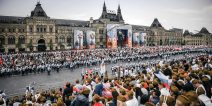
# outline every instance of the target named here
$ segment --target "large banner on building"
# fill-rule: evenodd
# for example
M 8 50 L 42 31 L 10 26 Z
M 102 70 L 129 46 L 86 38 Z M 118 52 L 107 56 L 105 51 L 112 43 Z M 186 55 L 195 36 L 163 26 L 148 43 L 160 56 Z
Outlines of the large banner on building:
M 74 30 L 74 48 L 77 49 L 83 49 L 83 31 L 78 30 Z
M 90 30 L 89 30 L 87 31 L 86 32 L 86 40 L 87 48 L 90 49 L 94 49 L 95 47 L 95 32 Z
M 139 43 L 140 41 L 140 46 L 144 46 L 146 43 L 146 35 L 148 34 L 141 32 L 140 34 L 139 41 L 140 39 Z
M 133 46 L 135 47 L 139 46 L 140 42 L 138 41 L 140 41 L 139 37 L 140 35 L 139 34 L 141 33 L 136 32 L 134 33 L 133 34 Z
M 117 40 L 119 44 L 118 46 L 119 47 L 124 47 L 122 46 L 123 44 L 125 48 L 126 47 L 132 47 L 132 27 L 133 26 L 129 25 L 120 24 L 118 28 L 117 26 L 117 36 L 118 40 Z M 118 39 L 121 38 L 122 37 L 122 39 Z M 122 45 L 120 45 L 121 44 L 122 42 Z
M 107 48 L 117 48 L 117 37 L 116 28 L 114 27 L 117 27 L 117 24 L 108 24 L 107 27 L 107 38 L 106 36 L 107 40 L 107 43 L 106 44 Z
M 107 48 L 111 48 L 124 47 L 132 47 L 132 27 L 131 25 L 119 24 L 108 24 L 107 27 Z

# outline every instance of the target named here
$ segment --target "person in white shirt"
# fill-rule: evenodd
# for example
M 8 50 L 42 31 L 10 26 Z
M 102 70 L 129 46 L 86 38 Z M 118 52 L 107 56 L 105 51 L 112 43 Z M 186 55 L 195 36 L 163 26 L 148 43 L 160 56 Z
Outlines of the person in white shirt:
M 198 81 L 200 80 L 194 79 L 192 82 L 193 85 L 196 89 L 196 94 L 198 90 L 198 89 L 202 88 L 204 91 L 206 96 L 206 91 L 204 86 Z
M 212 102 L 211 102 L 210 98 L 208 98 L 205 94 L 205 90 L 201 87 L 198 89 L 197 90 L 198 98 L 200 101 L 202 103 L 206 106 L 212 106 Z
M 161 94 L 160 96 L 164 95 L 165 96 L 170 96 L 171 95 L 168 89 L 166 88 L 165 87 L 163 83 L 162 83 L 158 85 L 160 86 L 159 87 Z
M 191 66 L 192 70 L 196 71 L 197 70 L 199 69 L 198 63 L 197 65 L 195 61 L 192 62 L 193 65 Z
M 110 84 L 108 81 L 108 79 L 104 79 L 103 88 L 108 89 L 109 89 L 111 85 Z
M 133 91 L 129 91 L 127 94 L 127 95 L 129 99 L 129 100 L 126 101 L 126 106 L 138 106 L 138 100 L 135 98 L 134 93 Z
M 79 91 L 83 89 L 83 86 L 80 84 L 78 78 L 76 81 L 76 85 L 75 86 Z
M 83 86 L 90 90 L 89 97 L 88 95 L 89 102 L 92 102 L 92 100 L 93 88 L 91 84 L 91 81 L 90 80 L 86 80 L 84 85 Z
M 128 76 L 129 72 L 128 73 L 128 69 L 125 69 L 124 76 Z

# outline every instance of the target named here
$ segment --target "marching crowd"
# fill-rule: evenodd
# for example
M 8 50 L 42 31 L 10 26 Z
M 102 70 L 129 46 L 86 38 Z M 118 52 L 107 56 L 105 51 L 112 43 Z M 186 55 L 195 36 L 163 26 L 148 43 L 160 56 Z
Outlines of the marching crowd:
M 103 77 L 96 72 L 88 71 L 84 75 L 82 80 L 76 79 L 75 83 L 71 83 L 67 82 L 64 87 L 56 89 L 50 88 L 50 90 L 39 90 L 35 92 L 34 89 L 27 89 L 26 93 L 22 96 L 15 96 L 11 98 L 6 99 L 5 95 L 1 91 L 0 98 L 0 106 L 65 106 L 212 106 L 212 78 L 211 80 L 212 72 L 212 57 L 206 54 L 200 55 L 196 55 L 190 54 L 189 56 L 185 56 L 177 58 L 178 59 L 163 62 L 159 62 L 153 61 L 149 64 L 134 64 L 122 65 L 111 68 L 114 70 L 115 78 L 108 75 L 107 71 L 105 72 Z
M 35 53 L 2 54 L 0 57 L 1 62 L 0 63 L 0 77 L 5 77 L 13 75 L 26 75 L 30 73 L 42 73 L 46 71 L 49 75 L 52 70 L 59 72 L 61 68 L 65 67 L 70 69 L 71 70 L 72 70 L 78 67 L 87 66 L 98 65 L 103 61 L 106 63 L 115 63 L 118 61 L 135 61 L 143 59 L 147 59 L 152 57 L 159 56 L 163 57 L 164 56 L 168 56 L 172 54 L 191 52 L 206 52 L 203 50 L 207 50 L 207 46 L 158 46 L 160 47 L 156 47 L 134 48 L 126 48 L 110 49 L 106 49 L 84 50 L 63 51 L 59 51 Z

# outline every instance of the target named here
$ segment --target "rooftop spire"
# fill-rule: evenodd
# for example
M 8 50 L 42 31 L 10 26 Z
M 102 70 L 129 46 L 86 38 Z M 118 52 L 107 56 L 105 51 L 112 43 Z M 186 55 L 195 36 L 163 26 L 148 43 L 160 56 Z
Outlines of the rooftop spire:
M 200 33 L 209 34 L 211 33 L 204 27 L 200 30 Z
M 185 30 L 183 34 L 184 36 L 189 35 L 190 35 L 190 32 L 187 30 Z
M 162 26 L 156 17 L 151 25 L 151 27 L 162 27 Z
M 31 17 L 48 17 L 45 12 L 41 6 L 40 2 L 38 1 L 35 8 L 31 13 Z
M 106 8 L 105 0 L 103 6 L 103 11 L 104 11 L 108 10 Z
M 121 13 L 120 3 L 118 6 L 118 13 Z
M 39 0 L 36 5 L 36 6 L 40 6 L 41 5 Z
M 121 11 L 120 5 L 119 3 L 117 13 L 117 17 L 119 21 L 123 21 L 123 19 Z

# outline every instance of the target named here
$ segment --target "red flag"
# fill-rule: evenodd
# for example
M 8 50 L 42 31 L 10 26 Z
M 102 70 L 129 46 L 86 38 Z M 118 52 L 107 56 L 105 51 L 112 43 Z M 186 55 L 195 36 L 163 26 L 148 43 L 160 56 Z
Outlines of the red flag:
M 13 66 L 14 64 L 14 58 L 12 58 L 11 63 Z
M 1 56 L 0 58 L 0 65 L 4 64 L 3 63 L 3 60 Z
M 89 69 L 88 72 L 88 74 L 91 74 L 93 70 L 91 69 Z
M 170 89 L 169 81 L 168 76 L 166 76 L 161 72 L 160 72 L 156 74 L 155 72 L 156 77 L 157 76 L 167 89 Z

